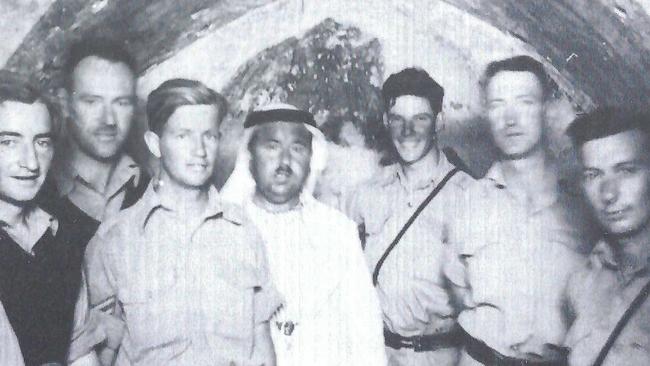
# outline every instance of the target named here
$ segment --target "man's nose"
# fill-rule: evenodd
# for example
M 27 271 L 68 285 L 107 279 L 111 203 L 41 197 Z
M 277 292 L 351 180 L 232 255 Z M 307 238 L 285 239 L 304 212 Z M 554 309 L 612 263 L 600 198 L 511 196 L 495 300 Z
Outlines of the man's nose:
M 32 172 L 39 170 L 39 164 L 37 154 L 35 147 L 31 144 L 26 144 L 22 151 L 20 163 L 22 167 Z
M 193 139 L 193 153 L 195 156 L 204 157 L 207 155 L 206 146 L 205 142 L 203 138 L 199 136 L 198 136 Z
M 605 204 L 609 204 L 613 203 L 617 200 L 619 193 L 618 181 L 614 178 L 607 178 L 601 182 L 600 187 L 600 195 L 601 201 Z
M 292 158 L 291 156 L 291 152 L 289 148 L 283 148 L 280 154 L 280 162 L 282 165 L 286 165 L 289 166 L 291 162 Z
M 512 107 L 506 107 L 504 111 L 504 116 L 503 114 L 504 121 L 507 127 L 511 127 L 517 124 L 518 118 L 518 114 L 516 110 Z
M 401 133 L 402 136 L 407 137 L 413 135 L 415 132 L 414 123 L 412 119 L 405 119 L 402 124 Z
M 117 122 L 117 118 L 115 109 L 110 103 L 106 103 L 103 108 L 102 115 L 102 120 L 105 125 L 114 126 Z

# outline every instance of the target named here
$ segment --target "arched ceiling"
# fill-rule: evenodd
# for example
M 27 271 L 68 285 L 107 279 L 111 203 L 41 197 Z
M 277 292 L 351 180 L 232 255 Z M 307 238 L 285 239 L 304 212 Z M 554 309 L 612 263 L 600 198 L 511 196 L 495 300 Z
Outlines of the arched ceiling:
M 493 1 L 471 0 L 442 0 L 527 43 L 551 64 L 577 89 L 586 95 L 593 104 L 622 104 L 645 105 L 650 95 L 650 77 L 646 70 L 650 68 L 650 19 L 647 9 L 648 1 L 618 0 L 505 0 Z M 123 39 L 140 63 L 141 72 L 165 60 L 179 50 L 205 35 L 225 25 L 252 10 L 279 0 L 270 0 L 55 0 L 22 40 L 6 63 L 5 68 L 30 73 L 48 85 L 57 85 L 61 63 L 61 54 L 68 44 L 82 35 L 99 33 Z M 579 107 L 591 107 L 590 103 L 577 103 Z M 408 1 L 386 1 L 391 3 Z

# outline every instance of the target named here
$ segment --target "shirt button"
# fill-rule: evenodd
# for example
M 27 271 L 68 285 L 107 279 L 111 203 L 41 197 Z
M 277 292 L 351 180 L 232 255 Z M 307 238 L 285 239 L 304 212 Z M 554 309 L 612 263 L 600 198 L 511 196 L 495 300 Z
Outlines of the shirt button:
M 411 201 L 408 201 L 407 204 L 407 205 L 410 209 L 413 205 Z

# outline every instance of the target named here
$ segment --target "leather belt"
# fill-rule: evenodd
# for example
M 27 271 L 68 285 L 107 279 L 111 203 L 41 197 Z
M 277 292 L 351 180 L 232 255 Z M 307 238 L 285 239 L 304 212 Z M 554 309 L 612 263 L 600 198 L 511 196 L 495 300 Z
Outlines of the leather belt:
M 450 332 L 428 335 L 405 337 L 392 332 L 385 328 L 384 329 L 385 346 L 398 350 L 402 348 L 410 348 L 417 352 L 421 352 L 432 351 L 443 348 L 447 348 L 460 347 L 462 344 L 462 334 L 458 327 L 454 327 Z
M 493 349 L 486 344 L 484 342 L 473 337 L 464 331 L 462 331 L 464 338 L 465 350 L 469 356 L 480 363 L 487 366 L 567 366 L 568 362 L 567 357 L 569 353 L 565 350 L 562 351 L 557 360 L 539 360 L 523 359 L 506 356 Z

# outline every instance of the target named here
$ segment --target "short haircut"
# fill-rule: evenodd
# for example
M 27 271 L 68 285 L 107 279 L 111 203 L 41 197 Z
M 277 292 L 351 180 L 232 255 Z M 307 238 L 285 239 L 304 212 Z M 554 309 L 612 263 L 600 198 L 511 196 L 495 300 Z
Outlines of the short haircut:
M 417 68 L 406 68 L 399 72 L 391 75 L 387 78 L 382 87 L 382 95 L 386 112 L 394 105 L 395 101 L 399 96 L 410 95 L 426 98 L 433 112 L 437 114 L 442 110 L 442 105 L 444 94 L 444 89 L 433 79 L 429 75 L 425 70 Z
M 503 71 L 520 72 L 528 72 L 534 74 L 538 80 L 542 88 L 544 101 L 550 98 L 557 87 L 554 81 L 551 79 L 542 63 L 527 55 L 520 55 L 513 57 L 489 63 L 485 69 L 479 83 L 483 92 L 485 92 L 487 86 L 492 78 L 498 73 Z
M 146 112 L 150 130 L 159 135 L 160 135 L 170 116 L 181 106 L 196 105 L 215 105 L 218 109 L 218 124 L 222 121 L 228 110 L 228 105 L 226 99 L 220 94 L 209 88 L 199 81 L 184 79 L 172 79 L 164 82 L 157 88 L 149 94 L 146 107 Z
M 573 121 L 567 129 L 567 133 L 571 139 L 575 147 L 579 148 L 584 144 L 589 141 L 602 138 L 624 132 L 634 130 L 641 132 L 645 136 L 646 142 L 650 142 L 650 114 L 646 111 L 633 110 L 619 107 L 601 107 L 589 113 L 580 116 Z
M 78 64 L 85 58 L 92 56 L 115 63 L 124 63 L 131 71 L 135 76 L 137 69 L 135 58 L 129 53 L 122 43 L 108 38 L 85 38 L 71 45 L 68 51 L 63 69 L 63 73 L 64 85 L 67 90 L 71 92 L 74 71 Z
M 0 105 L 6 102 L 12 101 L 26 104 L 43 103 L 47 108 L 51 121 L 53 135 L 58 135 L 61 115 L 59 107 L 54 98 L 41 91 L 29 78 L 19 74 L 7 71 L 0 71 Z

